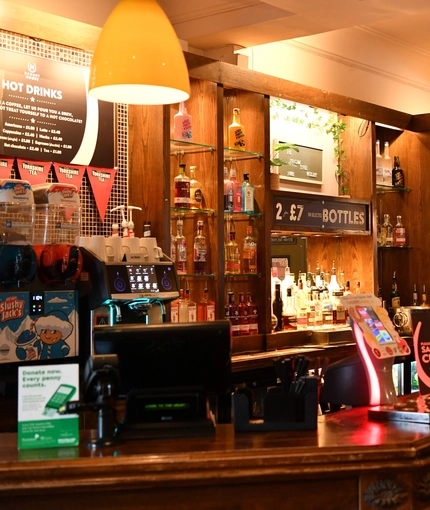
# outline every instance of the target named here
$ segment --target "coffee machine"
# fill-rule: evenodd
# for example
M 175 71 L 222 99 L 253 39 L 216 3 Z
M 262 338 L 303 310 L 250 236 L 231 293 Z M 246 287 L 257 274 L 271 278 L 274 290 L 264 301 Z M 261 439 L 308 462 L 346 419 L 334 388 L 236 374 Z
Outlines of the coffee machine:
M 120 325 L 124 327 L 128 325 L 135 325 L 144 327 L 150 324 L 161 324 L 166 322 L 166 304 L 179 297 L 179 285 L 174 262 L 161 253 L 161 257 L 149 262 L 145 256 L 140 253 L 126 253 L 120 261 L 103 260 L 101 256 L 89 248 L 80 247 L 83 257 L 83 268 L 80 280 L 80 330 L 81 346 L 89 355 L 93 355 L 93 339 L 95 329 L 110 328 Z

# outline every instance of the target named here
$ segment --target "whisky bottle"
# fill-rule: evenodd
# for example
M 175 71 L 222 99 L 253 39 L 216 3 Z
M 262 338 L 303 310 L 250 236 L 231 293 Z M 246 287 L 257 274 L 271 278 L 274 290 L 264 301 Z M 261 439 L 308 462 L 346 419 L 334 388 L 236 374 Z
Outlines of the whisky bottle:
M 392 169 L 393 167 L 392 160 L 389 153 L 389 142 L 385 142 L 384 146 L 383 167 L 383 184 L 385 185 L 392 186 Z
M 380 149 L 380 141 L 376 139 L 376 184 L 383 184 L 383 157 L 381 156 Z
M 275 330 L 276 331 L 282 331 L 283 327 L 282 313 L 283 311 L 283 302 L 281 296 L 281 287 L 279 283 L 277 283 L 275 287 L 275 297 L 272 304 L 273 314 L 276 316 L 277 320 L 277 324 Z
M 391 247 L 393 246 L 393 229 L 392 225 L 390 221 L 390 217 L 388 214 L 384 214 L 384 223 L 382 224 L 381 231 L 381 237 L 382 243 L 385 239 L 385 243 L 382 246 Z
M 394 271 L 392 279 L 392 288 L 390 296 L 391 307 L 394 308 L 399 308 L 400 306 L 400 295 L 398 291 L 396 276 L 396 272 Z
M 247 234 L 243 241 L 243 273 L 257 273 L 257 245 L 255 240 L 252 235 L 252 226 L 247 226 Z
M 190 208 L 195 209 L 202 209 L 203 198 L 202 185 L 196 178 L 196 172 L 197 166 L 190 166 Z
M 190 181 L 189 177 L 185 174 L 186 168 L 186 164 L 179 164 L 179 173 L 174 179 L 174 208 L 190 208 Z
M 245 138 L 245 133 L 244 128 L 240 120 L 240 108 L 233 108 L 233 119 L 232 123 L 228 126 L 228 138 L 229 148 L 240 150 L 245 150 L 246 145 Z
M 176 261 L 175 263 L 178 274 L 186 274 L 187 270 L 186 271 L 187 259 L 187 244 L 185 236 L 183 234 L 183 220 L 178 218 L 177 223 L 177 234 L 175 239 L 176 253 Z
M 395 226 L 393 230 L 393 245 L 398 247 L 402 247 L 406 245 L 406 230 L 403 224 L 402 225 L 402 220 L 400 215 L 397 215 L 397 221 Z
M 249 175 L 250 174 L 246 173 L 243 175 L 244 179 L 242 185 L 242 212 L 253 213 L 254 211 L 254 186 L 250 183 L 249 179 Z
M 205 235 L 204 237 L 203 232 L 203 221 L 199 220 L 197 223 L 197 234 L 194 239 L 193 255 L 194 269 L 194 274 L 205 274 L 206 272 L 207 247 Z
M 236 274 L 240 273 L 240 251 L 238 245 L 236 241 L 236 233 L 233 231 L 230 232 L 229 240 L 226 244 L 225 249 L 225 272 L 231 274 Z
M 248 318 L 249 316 L 249 334 L 251 335 L 258 334 L 259 331 L 258 326 L 258 309 L 256 304 L 254 303 L 252 293 L 247 291 Z
M 234 293 L 229 291 L 228 296 L 228 302 L 226 306 L 226 311 L 225 315 L 226 319 L 230 320 L 232 336 L 239 336 L 240 334 L 239 314 L 239 310 L 237 305 L 234 300 Z
M 174 139 L 180 141 L 185 141 L 192 142 L 192 115 L 188 114 L 185 102 L 180 102 L 179 107 L 179 112 L 174 115 Z
M 207 285 L 206 283 L 203 293 L 203 297 L 199 302 L 197 308 L 197 320 L 201 322 L 211 321 L 215 321 L 215 305 L 214 301 L 210 300 Z
M 392 185 L 395 187 L 403 187 L 405 186 L 404 173 L 400 166 L 399 156 L 394 156 L 394 166 L 392 172 Z

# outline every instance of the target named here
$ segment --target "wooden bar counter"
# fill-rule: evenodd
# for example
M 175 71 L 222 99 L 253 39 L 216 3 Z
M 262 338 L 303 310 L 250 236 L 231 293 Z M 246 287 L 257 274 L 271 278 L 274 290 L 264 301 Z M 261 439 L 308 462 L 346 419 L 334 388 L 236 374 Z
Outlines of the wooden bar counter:
M 80 447 L 17 451 L 17 434 L 11 433 L 0 434 L 0 510 L 33 509 L 90 510 L 99 509 L 236 509 L 270 509 L 343 510 L 386 508 L 403 509 L 430 509 L 430 437 L 428 424 L 368 421 L 367 408 L 356 408 L 318 417 L 318 428 L 314 431 L 262 432 L 235 432 L 232 425 L 218 425 L 214 437 L 132 440 L 116 447 L 91 450 L 85 444 L 92 431 L 83 431 Z

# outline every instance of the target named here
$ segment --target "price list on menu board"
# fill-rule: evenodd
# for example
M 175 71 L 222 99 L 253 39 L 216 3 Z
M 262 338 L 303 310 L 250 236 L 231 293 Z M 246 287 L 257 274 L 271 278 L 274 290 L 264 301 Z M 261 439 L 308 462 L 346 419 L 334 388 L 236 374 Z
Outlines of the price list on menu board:
M 329 232 L 346 231 L 353 231 L 359 233 L 370 233 L 370 204 L 367 202 L 357 202 L 349 200 L 337 200 L 333 198 L 320 197 L 281 195 L 277 194 L 273 196 L 273 213 L 272 226 L 274 229 L 279 228 L 285 228 L 299 231 L 309 229 Z
M 114 113 L 112 104 L 97 100 L 87 94 L 88 68 L 63 63 L 0 49 L 0 75 L 1 79 L 0 102 L 0 155 L 71 164 L 86 165 L 109 168 L 114 167 Z

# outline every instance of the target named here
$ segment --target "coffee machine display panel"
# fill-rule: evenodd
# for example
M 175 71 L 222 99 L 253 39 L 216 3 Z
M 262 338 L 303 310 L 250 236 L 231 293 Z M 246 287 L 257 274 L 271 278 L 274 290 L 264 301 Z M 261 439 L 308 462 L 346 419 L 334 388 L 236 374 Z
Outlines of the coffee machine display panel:
M 138 297 L 157 299 L 175 299 L 179 294 L 177 280 L 173 264 L 121 264 L 113 265 L 107 264 L 106 269 L 111 291 L 112 299 L 134 299 Z

